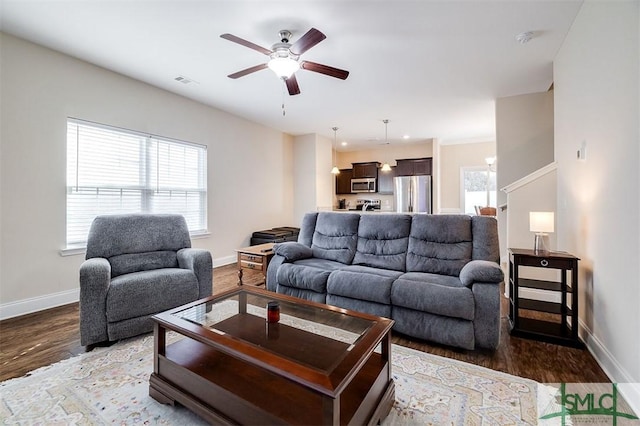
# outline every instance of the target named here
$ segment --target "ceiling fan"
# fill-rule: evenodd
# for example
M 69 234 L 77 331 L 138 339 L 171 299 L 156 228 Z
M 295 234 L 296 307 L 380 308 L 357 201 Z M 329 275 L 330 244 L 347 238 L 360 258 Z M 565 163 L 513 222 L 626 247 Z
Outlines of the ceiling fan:
M 294 73 L 300 69 L 308 70 L 344 80 L 348 77 L 349 72 L 344 70 L 313 62 L 299 59 L 302 54 L 326 38 L 325 34 L 313 27 L 293 44 L 289 43 L 292 33 L 285 29 L 279 32 L 281 41 L 275 44 L 269 49 L 260 46 L 231 34 L 225 33 L 219 37 L 250 48 L 270 57 L 268 63 L 260 64 L 228 75 L 229 78 L 235 79 L 266 68 L 272 69 L 276 75 L 284 80 L 290 95 L 300 94 L 299 86 Z

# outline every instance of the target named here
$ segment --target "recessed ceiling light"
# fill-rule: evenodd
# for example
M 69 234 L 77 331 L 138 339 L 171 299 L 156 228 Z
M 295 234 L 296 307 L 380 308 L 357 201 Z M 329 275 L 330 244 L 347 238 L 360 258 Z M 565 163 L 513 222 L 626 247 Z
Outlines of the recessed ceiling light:
M 345 141 L 344 141 L 340 144 L 343 146 L 347 146 L 349 144 Z
M 410 136 L 406 134 L 404 136 L 403 134 L 403 139 L 405 139 L 405 140 L 410 138 Z

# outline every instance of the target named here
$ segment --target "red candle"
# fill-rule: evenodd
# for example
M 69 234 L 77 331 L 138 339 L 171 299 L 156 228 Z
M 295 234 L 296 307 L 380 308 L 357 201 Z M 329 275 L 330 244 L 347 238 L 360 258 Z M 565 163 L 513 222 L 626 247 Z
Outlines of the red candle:
M 267 303 L 267 312 L 266 319 L 268 323 L 275 323 L 279 322 L 280 316 L 280 310 L 279 303 L 276 301 L 271 301 Z

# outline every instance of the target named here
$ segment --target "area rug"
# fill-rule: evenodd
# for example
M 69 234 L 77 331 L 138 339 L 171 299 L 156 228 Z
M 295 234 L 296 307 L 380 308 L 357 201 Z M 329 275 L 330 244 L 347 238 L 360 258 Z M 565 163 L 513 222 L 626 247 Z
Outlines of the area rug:
M 25 376 L 0 383 L 0 420 L 2 424 L 38 425 L 162 424 L 167 425 L 193 425 L 206 424 L 203 420 L 182 406 L 172 407 L 158 403 L 148 395 L 148 379 L 152 370 L 153 336 L 148 335 L 123 341 L 107 348 L 98 348 L 91 352 L 36 370 Z M 465 363 L 428 354 L 393 344 L 392 352 L 393 376 L 396 386 L 396 401 L 390 414 L 384 421 L 384 425 L 482 425 L 537 424 L 536 382 Z M 178 336 L 170 336 L 171 341 Z

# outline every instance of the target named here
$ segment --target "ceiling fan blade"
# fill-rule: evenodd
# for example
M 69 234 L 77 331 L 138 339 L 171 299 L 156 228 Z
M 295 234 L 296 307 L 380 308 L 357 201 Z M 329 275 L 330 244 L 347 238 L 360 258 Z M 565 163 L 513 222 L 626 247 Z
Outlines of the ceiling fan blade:
M 238 37 L 231 34 L 226 33 L 219 36 L 222 38 L 231 41 L 252 49 L 269 56 L 273 52 L 270 50 L 248 41 Z
M 343 70 L 325 65 L 309 61 L 303 61 L 299 64 L 301 68 L 307 70 L 327 75 L 333 77 L 345 80 L 349 76 L 349 71 Z
M 264 69 L 268 67 L 269 66 L 265 63 L 266 64 L 261 64 L 242 70 L 232 74 L 228 75 L 229 78 L 236 79 L 257 71 Z
M 290 50 L 293 54 L 298 55 L 302 54 L 325 39 L 326 37 L 323 33 L 318 30 L 314 28 L 312 28 L 306 33 L 291 46 Z
M 290 77 L 285 80 L 286 85 L 290 96 L 301 94 L 300 93 L 300 91 L 299 86 L 294 73 Z

